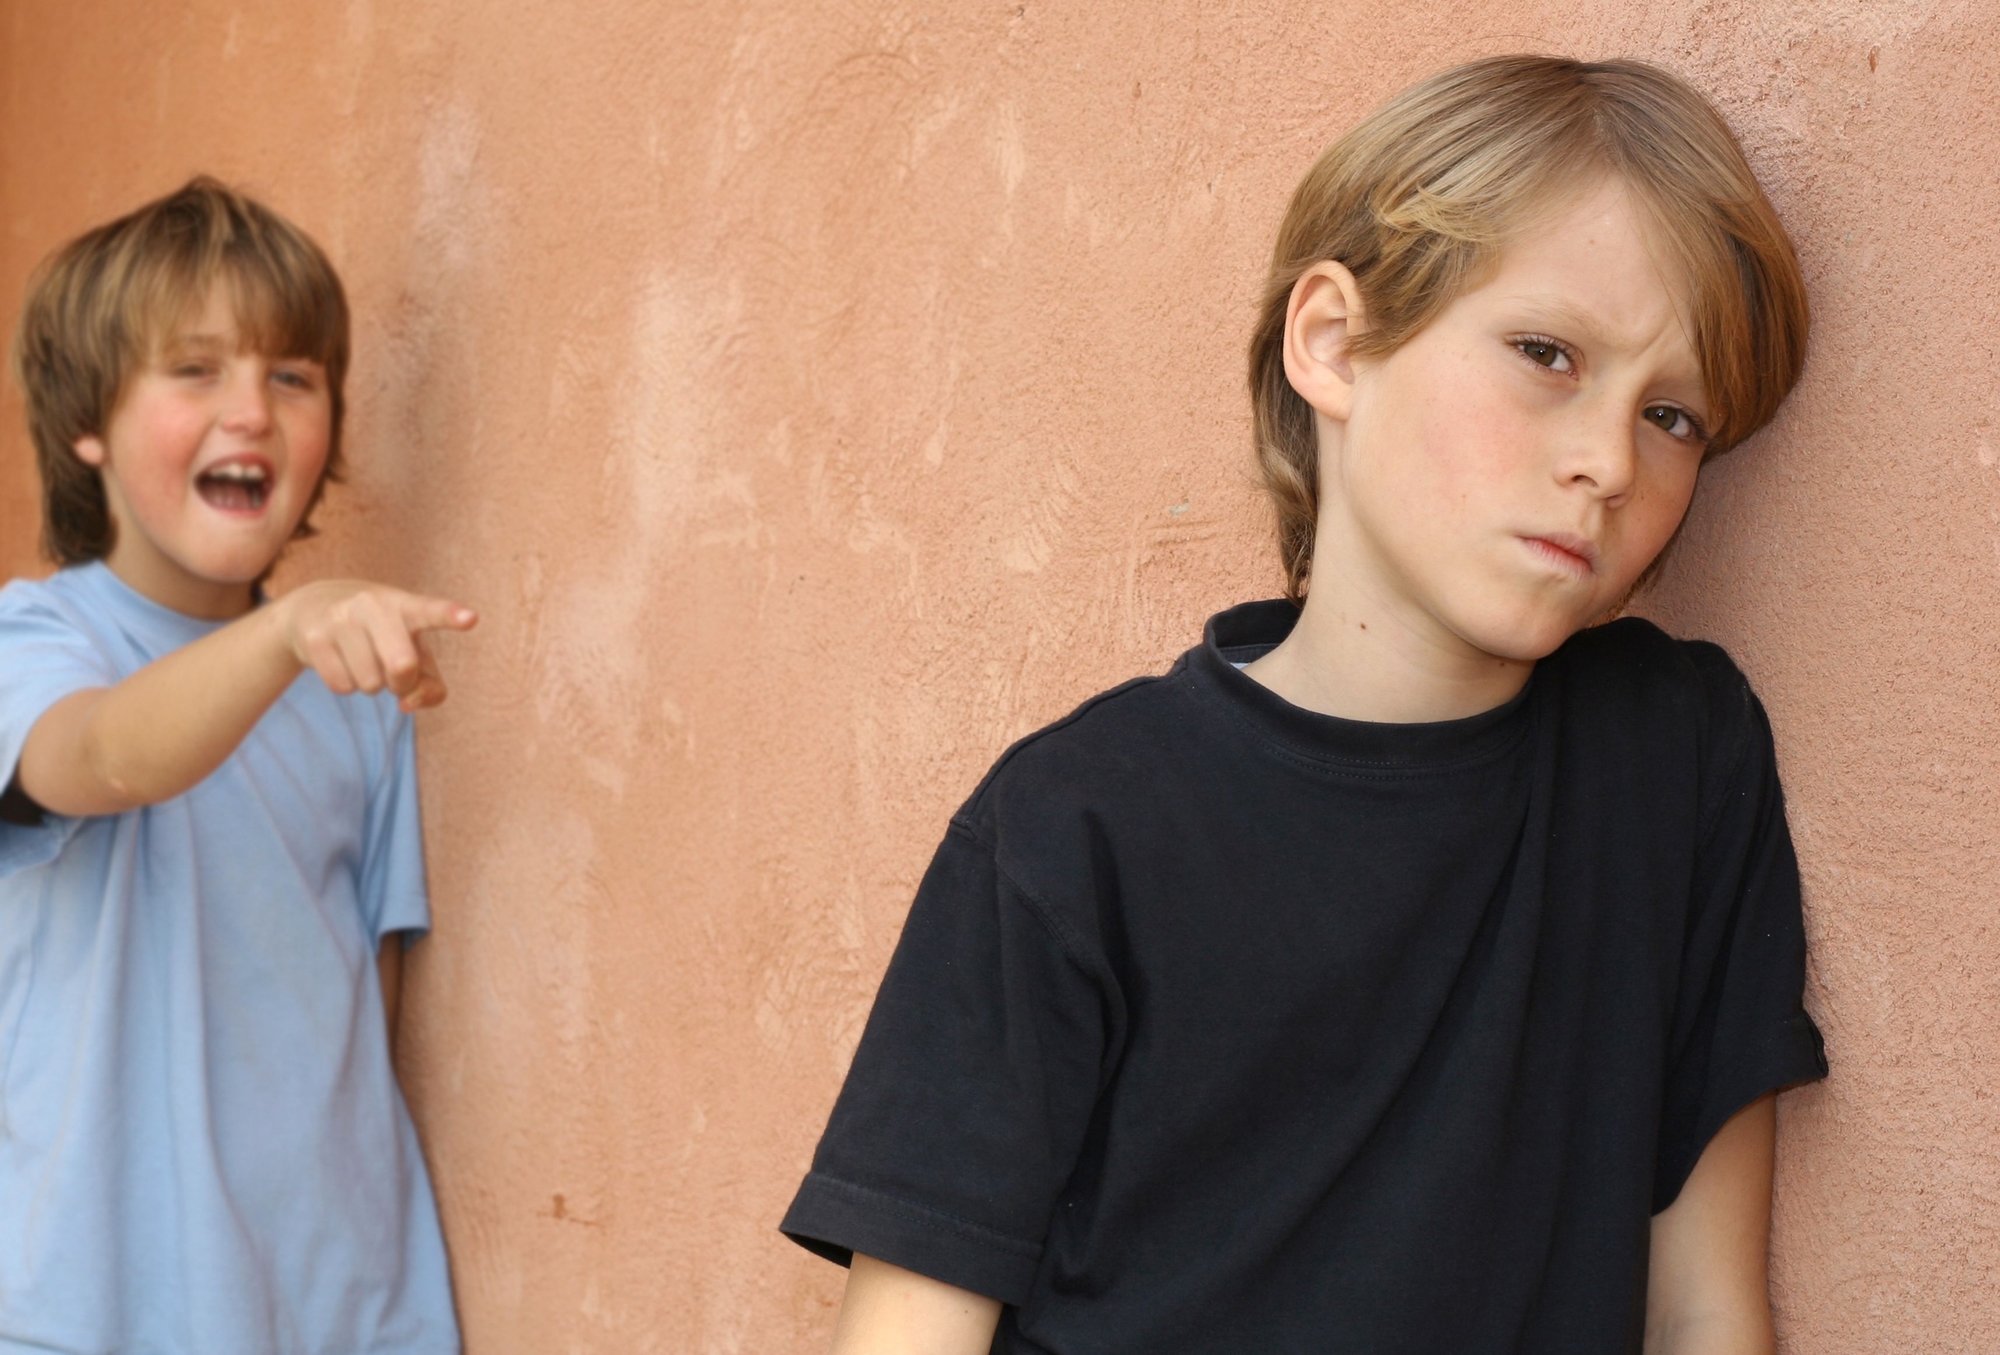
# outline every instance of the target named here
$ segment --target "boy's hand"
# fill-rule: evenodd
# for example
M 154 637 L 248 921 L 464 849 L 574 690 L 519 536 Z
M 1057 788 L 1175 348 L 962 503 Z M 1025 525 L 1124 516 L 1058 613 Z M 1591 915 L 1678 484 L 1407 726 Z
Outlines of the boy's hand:
M 469 630 L 477 621 L 476 612 L 460 604 L 363 581 L 335 580 L 308 584 L 291 591 L 272 604 L 281 621 L 287 645 L 298 662 L 316 672 L 335 694 L 393 692 L 406 712 L 433 706 L 445 700 L 447 687 L 421 636 L 435 629 Z

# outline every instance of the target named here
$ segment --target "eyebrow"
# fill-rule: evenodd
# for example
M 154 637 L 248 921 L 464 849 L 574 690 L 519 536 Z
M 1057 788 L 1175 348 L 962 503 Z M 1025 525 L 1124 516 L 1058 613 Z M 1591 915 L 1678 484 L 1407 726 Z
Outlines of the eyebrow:
M 196 349 L 218 349 L 228 346 L 229 342 L 227 336 L 212 334 L 183 334 L 171 335 L 161 343 L 161 351 L 168 352 Z
M 1508 304 L 1520 306 L 1535 312 L 1559 327 L 1580 330 L 1586 335 L 1597 338 L 1605 337 L 1597 320 L 1587 312 L 1559 298 L 1534 294 L 1520 294 L 1503 298 Z
M 189 354 L 221 351 L 244 352 L 244 344 L 228 335 L 206 334 L 175 334 L 161 343 L 156 351 L 158 359 L 168 359 Z M 276 361 L 309 363 L 321 367 L 326 366 L 323 360 L 304 353 L 288 354 L 267 354 L 266 357 Z

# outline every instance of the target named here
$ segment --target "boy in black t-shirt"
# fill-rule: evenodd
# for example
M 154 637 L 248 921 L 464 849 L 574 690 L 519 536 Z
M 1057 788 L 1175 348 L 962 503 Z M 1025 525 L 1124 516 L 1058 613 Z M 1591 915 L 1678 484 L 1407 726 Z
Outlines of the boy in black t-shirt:
M 1009 750 L 953 821 L 919 892 L 824 1139 L 782 1227 L 802 1244 L 853 1267 L 833 1347 L 840 1355 L 1131 1352 L 1769 1352 L 1773 1339 L 1765 1279 L 1776 1089 L 1825 1074 L 1817 1032 L 1801 1006 L 1804 948 L 1796 872 L 1765 714 L 1726 654 L 1630 618 L 1604 625 L 1676 532 L 1703 461 L 1767 423 L 1803 364 L 1807 307 L 1790 243 L 1721 118 L 1677 79 L 1640 63 L 1499 57 L 1446 72 L 1396 97 L 1336 144 L 1305 178 L 1282 226 L 1250 364 L 1261 464 L 1276 502 L 1289 597 L 1224 611 L 1168 674 L 1119 687 Z

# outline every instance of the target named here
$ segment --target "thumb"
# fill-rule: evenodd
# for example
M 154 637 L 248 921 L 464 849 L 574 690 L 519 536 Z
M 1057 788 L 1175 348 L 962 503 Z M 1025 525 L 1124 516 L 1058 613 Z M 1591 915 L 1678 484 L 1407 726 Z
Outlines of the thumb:
M 416 687 L 402 698 L 400 704 L 404 711 L 411 712 L 440 704 L 445 698 L 447 689 L 435 659 L 419 641 L 417 645 L 420 663 L 420 675 Z

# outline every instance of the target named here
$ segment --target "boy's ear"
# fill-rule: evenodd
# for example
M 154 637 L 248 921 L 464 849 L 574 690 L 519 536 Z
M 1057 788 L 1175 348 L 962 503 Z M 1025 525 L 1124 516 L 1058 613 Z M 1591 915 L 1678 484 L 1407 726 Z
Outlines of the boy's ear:
M 72 445 L 78 460 L 88 466 L 101 469 L 107 462 L 108 456 L 104 441 L 99 436 L 87 434 L 76 439 Z
M 1294 285 L 1288 306 L 1283 349 L 1285 372 L 1292 387 L 1312 408 L 1330 419 L 1346 421 L 1351 405 L 1354 376 L 1348 349 L 1350 338 L 1361 330 L 1363 317 L 1359 290 L 1351 271 L 1336 261 L 1326 260 L 1307 270 Z

